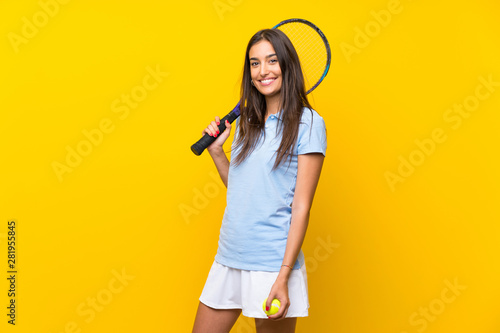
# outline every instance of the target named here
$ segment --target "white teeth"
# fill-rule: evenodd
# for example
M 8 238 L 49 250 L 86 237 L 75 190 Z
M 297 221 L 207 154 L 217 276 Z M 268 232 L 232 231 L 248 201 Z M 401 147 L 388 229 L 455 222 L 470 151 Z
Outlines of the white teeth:
M 275 80 L 273 79 L 268 79 L 264 80 L 261 80 L 262 83 L 265 84 L 269 83 Z

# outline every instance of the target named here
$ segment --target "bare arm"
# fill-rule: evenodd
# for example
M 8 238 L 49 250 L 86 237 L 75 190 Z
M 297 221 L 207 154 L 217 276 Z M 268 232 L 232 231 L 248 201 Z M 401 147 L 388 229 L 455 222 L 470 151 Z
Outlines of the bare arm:
M 320 175 L 324 159 L 323 155 L 319 153 L 298 155 L 298 166 L 296 187 L 292 207 L 292 217 L 283 261 L 283 265 L 294 266 L 304 240 L 309 220 L 310 211 Z M 284 318 L 289 307 L 288 290 L 287 284 L 292 270 L 288 267 L 282 266 L 275 283 L 268 298 L 268 305 L 269 307 L 274 297 L 286 302 L 286 304 L 282 304 L 278 313 L 269 317 L 273 319 L 280 319 Z
M 231 124 L 226 120 L 226 129 L 219 137 L 219 132 L 218 125 L 220 120 L 219 117 L 215 117 L 215 121 L 212 121 L 210 125 L 202 132 L 217 138 L 207 149 L 215 164 L 218 172 L 225 186 L 227 187 L 228 174 L 229 170 L 229 161 L 223 149 L 223 145 L 229 136 L 231 129 Z

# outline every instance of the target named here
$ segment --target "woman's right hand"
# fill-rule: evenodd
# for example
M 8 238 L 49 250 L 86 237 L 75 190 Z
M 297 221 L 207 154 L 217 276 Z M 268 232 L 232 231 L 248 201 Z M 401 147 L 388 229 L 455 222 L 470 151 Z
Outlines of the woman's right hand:
M 209 124 L 206 129 L 203 130 L 202 135 L 206 134 L 216 138 L 216 139 L 211 145 L 207 147 L 207 150 L 221 149 L 224 143 L 230 135 L 231 128 L 231 124 L 226 120 L 225 127 L 226 125 L 226 130 L 222 133 L 219 132 L 220 118 L 216 116 L 214 121 Z

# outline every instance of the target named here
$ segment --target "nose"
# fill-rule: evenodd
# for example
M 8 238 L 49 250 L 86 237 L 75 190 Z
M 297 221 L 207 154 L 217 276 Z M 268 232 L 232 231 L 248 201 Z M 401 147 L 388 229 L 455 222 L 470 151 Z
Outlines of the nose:
M 263 77 L 267 75 L 268 73 L 268 68 L 266 63 L 264 61 L 260 67 L 260 75 Z

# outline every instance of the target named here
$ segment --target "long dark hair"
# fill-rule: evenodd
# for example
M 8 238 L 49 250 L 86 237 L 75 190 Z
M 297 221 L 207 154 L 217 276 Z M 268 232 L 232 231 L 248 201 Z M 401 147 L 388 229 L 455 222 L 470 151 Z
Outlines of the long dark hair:
M 288 37 L 282 31 L 275 29 L 264 29 L 256 33 L 249 41 L 246 50 L 241 90 L 240 104 L 241 112 L 238 129 L 239 133 L 236 139 L 234 149 L 241 150 L 233 160 L 236 165 L 244 161 L 256 147 L 262 134 L 265 134 L 266 99 L 251 83 L 251 75 L 249 53 L 252 46 L 264 40 L 269 42 L 273 47 L 276 53 L 281 71 L 282 79 L 280 94 L 279 110 L 282 110 L 277 130 L 282 132 L 282 139 L 276 154 L 276 158 L 273 170 L 291 157 L 297 141 L 299 126 L 304 106 L 312 109 L 306 95 L 304 79 L 299 59 L 296 51 Z

